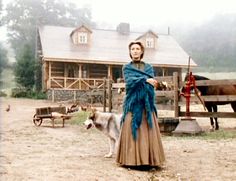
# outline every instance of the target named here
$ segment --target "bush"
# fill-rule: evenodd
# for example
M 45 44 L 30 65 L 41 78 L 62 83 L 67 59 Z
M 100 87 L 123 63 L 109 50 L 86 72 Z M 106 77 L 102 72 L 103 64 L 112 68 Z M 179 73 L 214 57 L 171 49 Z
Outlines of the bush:
M 0 97 L 7 97 L 7 94 L 2 91 L 0 91 Z
M 83 123 L 86 119 L 90 113 L 91 112 L 80 111 L 74 114 L 72 115 L 74 115 L 71 120 L 71 124 L 79 125 L 83 124 Z
M 24 98 L 39 99 L 47 99 L 47 95 L 45 93 L 38 91 L 34 91 L 29 89 L 21 88 L 15 88 L 13 89 L 12 90 L 11 97 L 20 98 Z
M 26 97 L 27 93 L 27 90 L 22 88 L 13 88 L 11 92 L 11 97 L 18 98 L 22 97 Z

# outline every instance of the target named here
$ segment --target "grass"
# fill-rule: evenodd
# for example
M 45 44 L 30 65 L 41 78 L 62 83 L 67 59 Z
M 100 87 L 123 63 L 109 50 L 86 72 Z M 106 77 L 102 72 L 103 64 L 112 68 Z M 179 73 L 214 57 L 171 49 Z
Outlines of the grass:
M 202 133 L 199 137 L 199 138 L 208 140 L 210 139 L 214 140 L 227 139 L 235 139 L 236 137 L 236 130 L 222 130 L 224 129 L 212 132 L 208 132 Z
M 181 139 L 195 139 L 210 140 L 214 140 L 231 139 L 236 139 L 236 129 L 227 130 L 221 129 L 221 130 L 210 132 L 205 132 L 201 134 L 194 136 L 185 135 L 183 136 L 174 136 L 174 138 Z M 74 115 L 71 119 L 71 124 L 78 125 L 82 125 L 83 123 L 86 119 L 89 116 L 90 112 L 79 111 L 79 112 L 72 114 Z M 169 139 L 173 138 L 173 136 L 168 136 L 165 138 Z
M 236 129 L 226 130 L 221 129 L 221 130 L 210 132 L 204 132 L 200 134 L 196 135 L 189 135 L 185 134 L 178 136 L 166 136 L 165 139 L 167 139 L 167 140 L 175 138 L 176 139 L 193 139 L 210 140 L 219 140 L 232 139 L 236 139 Z
M 83 123 L 86 119 L 90 113 L 91 112 L 80 111 L 78 112 L 73 114 L 73 118 L 72 116 L 70 123 L 71 121 L 71 124 L 80 125 L 84 124 Z

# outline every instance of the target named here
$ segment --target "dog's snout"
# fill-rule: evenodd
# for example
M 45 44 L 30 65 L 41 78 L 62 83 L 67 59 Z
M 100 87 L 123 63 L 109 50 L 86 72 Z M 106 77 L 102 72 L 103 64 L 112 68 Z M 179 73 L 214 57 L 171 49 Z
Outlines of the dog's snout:
M 86 126 L 86 130 L 87 129 L 91 128 L 93 124 L 92 120 L 88 119 L 86 120 L 85 120 L 83 124 Z

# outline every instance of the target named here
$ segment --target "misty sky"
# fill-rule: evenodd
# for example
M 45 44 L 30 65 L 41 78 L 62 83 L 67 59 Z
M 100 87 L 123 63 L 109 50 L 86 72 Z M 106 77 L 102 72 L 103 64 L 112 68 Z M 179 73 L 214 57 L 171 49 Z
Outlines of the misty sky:
M 164 25 L 165 26 L 170 26 L 173 24 L 183 24 L 198 25 L 212 18 L 215 14 L 236 13 L 236 4 L 235 0 L 63 0 L 66 2 L 71 2 L 76 3 L 78 7 L 82 7 L 87 6 L 91 8 L 92 14 L 92 21 L 93 21 L 99 24 L 108 24 L 117 25 L 121 22 L 125 22 L 130 23 L 131 27 L 134 26 L 146 26 L 155 27 Z M 4 39 L 4 35 L 5 31 L 0 30 L 0 40 Z M 11 0 L 3 0 L 3 2 L 11 2 Z
M 175 23 L 192 23 L 199 24 L 204 21 L 209 20 L 213 16 L 218 13 L 236 13 L 236 4 L 235 0 L 67 0 L 75 3 L 79 5 L 89 5 L 91 8 L 93 17 L 93 21 L 97 22 L 104 22 L 117 24 L 120 22 L 128 22 L 132 24 L 143 25 L 154 25 L 158 26 L 162 24 Z

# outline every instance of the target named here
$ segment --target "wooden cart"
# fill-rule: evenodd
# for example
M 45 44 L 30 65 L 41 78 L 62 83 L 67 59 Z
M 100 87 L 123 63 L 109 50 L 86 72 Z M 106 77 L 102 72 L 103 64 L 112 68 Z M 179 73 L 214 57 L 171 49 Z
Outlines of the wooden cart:
M 33 117 L 33 122 L 36 126 L 40 126 L 42 123 L 44 119 L 51 119 L 52 123 L 52 127 L 54 127 L 55 123 L 55 119 L 62 119 L 62 127 L 64 127 L 64 124 L 66 119 L 70 119 L 72 117 L 69 115 L 67 115 L 67 112 L 66 107 L 62 106 L 63 107 L 48 107 L 36 108 L 36 112 L 34 116 Z

